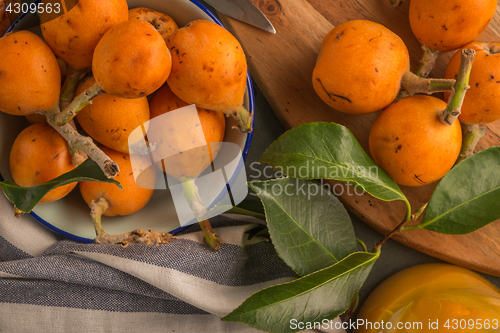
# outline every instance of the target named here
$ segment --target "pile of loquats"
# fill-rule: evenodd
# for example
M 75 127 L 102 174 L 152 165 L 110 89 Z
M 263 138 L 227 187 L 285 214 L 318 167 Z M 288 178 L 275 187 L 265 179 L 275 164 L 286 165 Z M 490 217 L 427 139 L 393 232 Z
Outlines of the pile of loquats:
M 422 45 L 423 53 L 420 66 L 415 74 L 410 71 L 409 54 L 405 43 L 399 36 L 380 24 L 365 20 L 353 20 L 338 25 L 324 37 L 321 50 L 312 77 L 313 87 L 320 98 L 335 110 L 352 114 L 366 114 L 381 111 L 371 129 L 369 136 L 369 150 L 375 162 L 379 165 L 400 185 L 413 186 L 422 186 L 439 180 L 456 164 L 471 154 L 480 138 L 485 134 L 485 129 L 480 126 L 500 119 L 500 69 L 496 64 L 500 54 L 500 43 L 476 41 L 495 15 L 497 0 L 459 0 L 455 1 L 411 0 L 409 7 L 409 22 L 414 35 Z M 443 79 L 427 78 L 440 53 L 458 50 L 450 60 Z M 444 91 L 444 100 L 428 95 Z
M 130 154 L 141 153 L 129 150 L 131 132 L 153 118 L 184 106 L 195 103 L 206 142 L 223 142 L 225 129 L 225 115 L 234 117 L 238 123 L 238 129 L 243 132 L 252 132 L 252 114 L 243 107 L 247 76 L 247 62 L 239 42 L 223 27 L 205 20 L 195 20 L 180 29 L 169 15 L 147 8 L 129 8 L 126 0 L 101 1 L 97 0 L 79 0 L 72 9 L 61 15 L 50 13 L 39 13 L 41 30 L 43 38 L 27 30 L 7 33 L 0 41 L 0 111 L 17 116 L 26 116 L 32 124 L 21 132 L 12 146 L 10 157 L 10 170 L 15 184 L 25 187 L 40 185 L 73 169 L 87 158 L 94 160 L 108 178 L 113 178 L 122 185 L 123 191 L 113 184 L 98 182 L 79 182 L 81 196 L 90 207 L 97 236 L 94 242 L 127 244 L 131 242 L 160 244 L 172 240 L 170 234 L 139 230 L 121 235 L 107 235 L 102 228 L 101 216 L 129 215 L 142 209 L 150 199 L 154 190 L 138 185 L 133 175 Z M 158 162 L 157 167 L 170 174 L 191 189 L 195 188 L 193 181 L 214 159 L 219 150 L 197 151 L 201 156 L 181 157 L 167 169 Z M 183 142 L 191 140 L 190 134 L 180 129 L 187 128 L 173 124 L 169 129 L 176 136 L 178 147 L 155 147 L 159 152 L 163 149 L 184 150 Z M 53 189 L 40 202 L 50 202 L 61 199 L 76 187 L 77 182 Z M 206 220 L 201 225 L 206 241 L 217 250 L 221 243 Z M 151 168 L 141 173 L 141 181 L 151 184 L 156 182 L 156 171 Z M 144 135 L 136 140 L 145 141 Z

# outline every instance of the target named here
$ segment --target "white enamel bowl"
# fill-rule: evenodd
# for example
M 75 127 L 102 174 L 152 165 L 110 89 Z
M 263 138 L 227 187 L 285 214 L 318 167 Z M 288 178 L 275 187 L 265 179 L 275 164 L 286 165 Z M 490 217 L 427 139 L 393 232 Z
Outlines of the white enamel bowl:
M 79 242 L 91 242 L 95 235 L 93 225 L 89 214 L 89 210 L 76 187 L 68 196 L 54 203 L 46 203 L 37 205 L 31 214 L 35 219 L 50 229 L 63 236 Z M 128 216 L 110 217 L 103 217 L 103 226 L 107 233 L 117 234 L 133 230 L 137 228 L 147 229 L 153 229 L 160 232 L 167 231 L 175 232 L 181 230 L 180 224 L 168 190 L 156 190 L 151 200 L 143 209 L 136 213 Z M 196 0 L 129 0 L 129 8 L 140 7 L 147 7 L 164 13 L 172 17 L 180 27 L 196 19 L 206 19 L 222 25 L 210 11 Z M 17 135 L 29 124 L 24 117 L 13 116 L 0 112 L 0 179 L 12 180 L 9 169 L 9 156 L 11 147 Z M 241 148 L 243 159 L 247 156 L 252 138 L 252 134 L 244 134 L 230 128 L 235 124 L 231 118 L 227 118 L 227 124 L 224 142 L 232 142 Z M 9 30 L 21 30 L 28 29 L 41 35 L 39 27 L 29 28 L 36 25 L 38 18 L 32 14 L 27 14 L 19 17 L 11 26 Z M 249 110 L 254 110 L 253 90 L 250 77 L 248 75 L 244 106 Z M 222 189 L 217 189 L 214 193 L 210 194 L 213 198 L 220 197 Z M 0 212 L 4 214 L 13 214 L 13 212 Z

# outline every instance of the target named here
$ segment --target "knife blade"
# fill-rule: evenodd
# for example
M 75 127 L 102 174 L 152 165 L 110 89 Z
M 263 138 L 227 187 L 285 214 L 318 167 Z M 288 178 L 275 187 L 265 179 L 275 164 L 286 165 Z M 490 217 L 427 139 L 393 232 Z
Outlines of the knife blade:
M 253 4 L 250 0 L 205 0 L 205 2 L 212 6 L 219 12 L 223 14 L 246 23 L 264 30 L 274 34 L 276 32 L 273 26 L 267 18 L 258 7 Z

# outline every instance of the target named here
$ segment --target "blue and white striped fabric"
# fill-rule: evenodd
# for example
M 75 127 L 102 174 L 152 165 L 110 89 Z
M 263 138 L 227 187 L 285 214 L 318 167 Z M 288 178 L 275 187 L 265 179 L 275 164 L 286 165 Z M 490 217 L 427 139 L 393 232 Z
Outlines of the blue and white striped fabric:
M 253 293 L 265 287 L 291 280 L 297 276 L 276 254 L 270 243 L 256 238 L 249 240 L 245 232 L 255 226 L 247 220 L 243 221 L 220 216 L 211 221 L 223 243 L 219 252 L 213 252 L 203 245 L 201 232 L 194 226 L 187 230 L 174 242 L 162 246 L 132 245 L 125 247 L 110 245 L 82 244 L 63 239 L 39 224 L 30 215 L 14 219 L 12 207 L 2 194 L 0 200 L 0 333 L 47 332 L 53 333 L 82 332 L 175 332 L 184 333 L 207 332 L 259 332 L 243 324 L 223 322 L 220 318 L 233 310 Z

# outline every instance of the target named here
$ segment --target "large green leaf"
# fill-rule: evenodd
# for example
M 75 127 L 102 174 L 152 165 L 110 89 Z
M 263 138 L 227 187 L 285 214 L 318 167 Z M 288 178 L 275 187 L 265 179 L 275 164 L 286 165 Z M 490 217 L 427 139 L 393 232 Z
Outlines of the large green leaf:
M 122 189 L 121 185 L 116 180 L 108 179 L 98 165 L 92 160 L 89 158 L 81 164 L 77 168 L 41 185 L 30 187 L 21 187 L 12 182 L 8 181 L 0 182 L 0 186 L 8 200 L 15 205 L 17 209 L 25 213 L 29 213 L 42 198 L 46 194 L 51 190 L 61 186 L 76 182 L 85 181 L 94 181 L 111 183 L 115 184 Z
M 410 207 L 407 199 L 393 179 L 368 156 L 351 132 L 346 127 L 333 123 L 315 122 L 296 127 L 288 131 L 278 138 L 262 155 L 260 162 L 269 164 L 278 171 L 290 177 L 305 179 L 332 179 L 361 186 L 363 190 L 375 197 L 384 201 L 403 200 Z
M 357 250 L 356 238 L 350 218 L 345 208 L 333 194 L 315 181 L 290 178 L 282 178 L 273 180 L 257 182 L 250 182 L 249 186 L 256 192 L 264 204 L 269 233 L 274 246 L 278 254 L 294 271 L 303 276 L 325 267 L 331 266 Z
M 330 320 L 345 312 L 367 278 L 379 254 L 377 253 L 358 252 L 352 254 L 334 265 L 288 283 L 274 286 L 260 291 L 248 298 L 245 302 L 232 312 L 224 317 L 224 321 L 240 322 L 261 330 L 268 332 L 280 333 L 301 331 L 298 323 L 312 323 L 316 322 L 325 323 L 326 320 Z
M 451 170 L 438 184 L 430 200 L 421 223 L 415 227 L 409 227 L 404 229 L 426 229 L 446 234 L 464 234 L 472 232 L 490 223 L 500 219 L 500 147 L 492 147 L 477 153 L 465 159 Z

